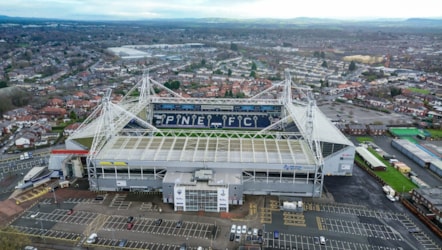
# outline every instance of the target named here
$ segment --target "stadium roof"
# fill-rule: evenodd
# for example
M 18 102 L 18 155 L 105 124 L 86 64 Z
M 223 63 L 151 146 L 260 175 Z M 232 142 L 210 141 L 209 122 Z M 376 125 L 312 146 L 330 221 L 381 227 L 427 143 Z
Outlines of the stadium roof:
M 315 106 L 314 118 L 313 125 L 314 123 L 313 132 L 314 139 L 322 142 L 326 142 L 347 145 L 353 145 L 353 143 L 332 123 L 330 121 L 319 108 Z M 306 124 L 307 116 L 307 106 L 293 105 L 294 106 L 293 110 L 295 117 L 299 124 Z
M 278 168 L 296 165 L 303 166 L 304 171 L 308 169 L 310 164 L 314 170 L 315 162 L 314 155 L 304 140 L 299 140 L 270 138 L 251 138 L 213 137 L 209 136 L 203 137 L 193 137 L 189 136 L 177 137 L 160 136 L 150 137 L 117 136 L 110 140 L 99 153 L 95 159 L 102 161 L 100 165 L 116 165 L 112 162 L 120 162 L 131 161 L 130 165 L 138 165 L 137 162 L 141 165 L 150 165 L 170 167 L 185 166 L 193 167 L 198 166 L 202 167 L 219 166 L 227 168 L 238 168 L 239 164 L 256 167 L 258 165 L 266 166 L 273 165 Z M 235 163 L 230 165 L 226 163 Z

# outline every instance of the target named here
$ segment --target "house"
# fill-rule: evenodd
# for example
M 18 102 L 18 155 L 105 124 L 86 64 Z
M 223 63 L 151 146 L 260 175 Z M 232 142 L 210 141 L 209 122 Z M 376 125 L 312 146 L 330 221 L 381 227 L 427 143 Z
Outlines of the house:
M 33 133 L 28 131 L 22 134 L 15 140 L 15 144 L 17 148 L 23 149 L 24 148 L 28 148 L 34 146 L 34 142 L 38 140 L 38 136 Z
M 369 125 L 368 124 L 367 129 L 368 134 L 376 136 L 381 135 L 385 135 L 388 130 L 387 126 L 383 125 Z
M 68 136 L 73 134 L 78 128 L 81 124 L 82 123 L 74 123 L 69 125 L 64 129 L 63 134 L 64 136 Z
M 50 117 L 57 118 L 63 118 L 66 114 L 67 113 L 66 109 L 62 108 L 52 107 L 45 107 L 40 110 L 40 114 L 45 115 L 52 116 Z
M 367 133 L 367 129 L 365 125 L 359 124 L 349 124 L 348 127 L 348 133 L 351 135 L 366 135 Z
M 423 188 L 413 189 L 411 196 L 413 202 L 417 208 L 418 212 L 432 220 L 436 222 L 436 223 L 440 228 L 442 225 L 442 188 L 438 187 L 432 188 Z

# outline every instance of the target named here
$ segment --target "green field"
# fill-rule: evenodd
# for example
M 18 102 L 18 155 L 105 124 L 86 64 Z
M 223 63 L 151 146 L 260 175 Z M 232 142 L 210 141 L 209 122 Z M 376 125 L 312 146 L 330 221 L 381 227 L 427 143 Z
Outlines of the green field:
M 384 182 L 391 186 L 396 192 L 408 192 L 417 187 L 409 178 L 397 170 L 393 167 L 392 167 L 390 163 L 379 155 L 376 151 L 369 148 L 368 150 L 386 165 L 387 167 L 386 171 L 373 171 L 377 176 L 381 178 Z
M 440 138 L 442 137 L 442 129 L 425 129 L 430 133 L 431 137 Z
M 427 89 L 413 88 L 409 88 L 407 89 L 415 93 L 425 94 L 429 94 L 430 92 L 431 91 Z

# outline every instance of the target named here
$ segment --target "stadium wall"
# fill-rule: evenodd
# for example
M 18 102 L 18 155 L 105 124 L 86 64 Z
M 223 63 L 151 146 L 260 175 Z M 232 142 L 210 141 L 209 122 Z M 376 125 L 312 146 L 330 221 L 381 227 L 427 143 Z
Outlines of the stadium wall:
M 343 176 L 351 176 L 353 171 L 353 167 L 355 155 L 355 146 L 348 146 L 341 150 L 324 158 L 324 166 L 323 171 L 324 175 Z

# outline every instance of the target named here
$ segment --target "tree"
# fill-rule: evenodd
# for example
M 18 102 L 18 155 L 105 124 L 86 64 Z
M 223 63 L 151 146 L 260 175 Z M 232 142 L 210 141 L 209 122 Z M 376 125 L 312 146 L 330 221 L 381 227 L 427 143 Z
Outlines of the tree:
M 70 119 L 75 121 L 76 119 L 77 121 L 77 116 L 75 112 L 73 111 L 75 110 L 71 110 L 70 114 L 69 115 Z
M 321 67 L 328 68 L 328 65 L 326 61 L 324 60 L 322 64 L 321 63 Z
M 320 57 L 323 58 L 325 58 L 325 54 L 322 50 L 320 53 Z
M 255 78 L 256 78 L 256 72 L 252 70 L 249 76 Z
M 205 66 L 206 62 L 205 58 L 204 60 L 203 58 L 201 61 L 201 66 Z
M 7 82 L 5 81 L 0 81 L 0 88 L 3 88 L 8 87 Z
M 401 94 L 402 90 L 401 88 L 392 87 L 390 90 L 390 94 L 392 98 L 393 97 Z
M 30 244 L 31 241 L 27 235 L 21 234 L 16 230 L 12 228 L 5 228 L 0 231 L 0 245 L 2 250 L 10 250 L 23 249 L 24 246 Z
M 171 81 L 169 80 L 168 82 L 164 83 L 164 86 L 170 89 L 175 90 L 180 88 L 180 82 L 177 80 Z
M 230 49 L 234 51 L 237 51 L 238 49 L 238 45 L 233 43 L 230 44 Z
M 254 71 L 258 70 L 257 69 L 257 66 L 255 62 L 252 62 L 251 70 Z
M 230 69 L 228 69 L 228 74 L 226 75 L 231 76 L 232 74 L 232 70 Z
M 350 70 L 348 71 L 354 71 L 356 69 L 356 65 L 354 61 L 351 61 L 348 69 Z

